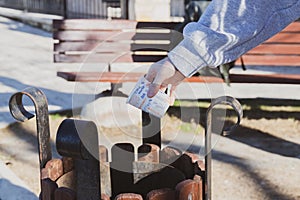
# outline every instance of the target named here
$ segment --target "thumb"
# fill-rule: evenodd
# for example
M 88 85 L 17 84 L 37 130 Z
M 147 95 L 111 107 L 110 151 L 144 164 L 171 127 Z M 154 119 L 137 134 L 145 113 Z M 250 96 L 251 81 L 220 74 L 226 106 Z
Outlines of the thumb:
M 147 95 L 150 99 L 151 98 L 157 94 L 160 88 L 160 85 L 156 83 L 151 83 L 149 86 L 149 91 L 148 89 Z

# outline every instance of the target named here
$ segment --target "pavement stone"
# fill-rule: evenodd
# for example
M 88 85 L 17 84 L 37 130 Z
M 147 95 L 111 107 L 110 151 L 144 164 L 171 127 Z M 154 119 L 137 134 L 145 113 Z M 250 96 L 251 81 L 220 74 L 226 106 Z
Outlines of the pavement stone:
M 4 128 L 15 121 L 10 114 L 8 107 L 9 98 L 14 93 L 22 90 L 28 87 L 33 86 L 38 87 L 44 91 L 48 99 L 50 111 L 54 111 L 66 109 L 70 109 L 72 105 L 71 101 L 73 86 L 67 83 L 63 80 L 56 77 L 56 69 L 52 62 L 51 50 L 52 51 L 51 33 L 47 31 L 51 27 L 52 21 L 56 16 L 41 15 L 3 8 L 0 8 L 0 16 L 6 16 L 0 18 L 0 28 L 1 32 L 0 45 L 1 52 L 0 61 L 1 68 L 0 73 L 0 128 Z M 0 160 L 0 200 L 37 200 L 38 198 L 26 185 L 22 180 L 18 177 Z M 27 23 L 39 28 L 26 25 Z M 33 110 L 31 105 L 28 110 Z M 46 29 L 41 31 L 41 28 Z
M 9 169 L 7 167 L 4 163 L 0 162 L 0 199 L 3 200 L 37 200 L 38 198 L 34 193 L 30 191 L 30 190 L 22 180 L 18 177 Z
M 32 26 L 40 28 L 46 31 L 51 31 L 52 29 L 52 20 L 55 19 L 62 19 L 62 16 L 52 15 L 36 13 L 26 12 L 19 10 L 18 10 L 7 8 L 0 7 L 0 16 L 6 17 L 12 19 L 23 22 Z

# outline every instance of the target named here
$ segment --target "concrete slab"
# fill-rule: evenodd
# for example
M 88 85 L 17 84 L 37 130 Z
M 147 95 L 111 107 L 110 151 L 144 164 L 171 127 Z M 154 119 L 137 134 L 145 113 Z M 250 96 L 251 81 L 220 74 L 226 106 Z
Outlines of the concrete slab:
M 52 29 L 52 20 L 55 19 L 62 19 L 62 16 L 52 15 L 36 13 L 24 12 L 24 11 L 6 8 L 0 7 L 0 16 L 6 17 L 12 19 L 37 27 L 47 31 L 51 31 Z
M 24 182 L 14 174 L 11 170 L 7 168 L 5 164 L 0 161 L 0 199 L 3 200 L 38 200 L 38 198 L 35 194 L 31 192 Z

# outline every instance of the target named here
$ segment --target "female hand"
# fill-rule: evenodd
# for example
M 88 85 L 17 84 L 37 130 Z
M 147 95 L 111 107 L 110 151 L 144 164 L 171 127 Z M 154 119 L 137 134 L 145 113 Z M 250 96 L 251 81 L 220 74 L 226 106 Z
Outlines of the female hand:
M 156 95 L 159 90 L 163 90 L 167 88 L 170 83 L 171 85 L 171 96 L 173 96 L 173 91 L 175 90 L 176 86 L 180 84 L 186 77 L 180 72 L 179 72 L 171 62 L 168 57 L 167 57 L 163 59 L 153 64 L 152 64 L 145 77 L 150 83 L 151 81 L 147 95 L 150 98 Z

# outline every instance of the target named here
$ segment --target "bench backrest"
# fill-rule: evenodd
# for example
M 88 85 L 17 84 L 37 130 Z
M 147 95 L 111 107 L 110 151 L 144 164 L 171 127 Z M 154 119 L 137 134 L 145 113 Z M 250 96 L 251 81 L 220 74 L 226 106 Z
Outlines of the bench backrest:
M 54 41 L 54 63 L 96 63 L 98 69 L 99 64 L 104 63 L 105 71 L 126 72 L 134 70 L 121 67 L 116 69 L 116 65 L 111 67 L 113 63 L 126 63 L 155 62 L 166 56 L 168 51 L 175 47 L 182 39 L 181 31 L 184 25 L 183 23 L 167 22 L 139 22 L 127 20 L 80 19 L 69 19 L 65 20 L 54 20 L 53 27 L 54 31 L 53 35 Z M 242 57 L 246 66 L 279 66 L 300 67 L 300 22 L 297 21 L 292 23 L 279 33 L 262 44 L 246 53 Z M 281 73 L 268 75 L 264 74 L 260 75 L 246 74 L 230 74 L 229 78 L 230 82 L 243 83 L 287 83 L 296 84 L 300 82 L 299 74 Z M 101 78 L 92 72 L 79 74 L 75 72 L 70 73 L 59 71 L 57 75 L 69 81 L 102 81 L 106 82 L 135 81 L 140 74 L 124 79 L 124 74 L 113 74 L 109 73 L 105 77 L 103 72 Z M 223 82 L 223 79 L 218 77 L 209 77 L 204 82 Z M 202 78 L 188 80 L 195 82 L 203 82 Z M 239 58 L 234 65 L 241 65 L 241 61 Z M 142 70 L 147 70 L 143 64 Z
M 71 19 L 67 20 L 54 20 L 53 26 L 54 30 L 53 37 L 55 41 L 54 46 L 54 62 L 61 63 L 83 63 L 81 62 L 92 63 L 143 62 L 154 62 L 159 60 L 166 56 L 167 52 L 171 50 L 176 44 L 182 40 L 182 35 L 179 31 L 182 27 L 182 23 L 158 22 L 139 22 L 127 20 L 80 19 Z
M 182 30 L 183 24 L 174 22 L 140 22 L 125 20 L 80 19 L 70 19 L 66 20 L 54 20 L 54 30 L 53 37 L 56 41 L 54 45 L 54 62 L 67 62 L 71 63 L 92 62 L 102 62 L 106 63 L 123 62 L 155 62 L 166 56 L 167 52 L 171 50 L 182 38 L 182 34 L 177 30 Z M 246 65 L 261 65 L 296 66 L 300 66 L 300 22 L 295 21 L 282 31 L 262 44 L 246 53 L 243 58 Z M 236 64 L 241 64 L 238 60 Z
M 300 21 L 295 21 L 289 25 L 283 30 L 260 45 L 247 52 L 246 54 L 242 56 L 244 61 L 246 65 L 266 66 L 300 66 Z M 236 64 L 240 64 L 240 60 L 238 60 Z

